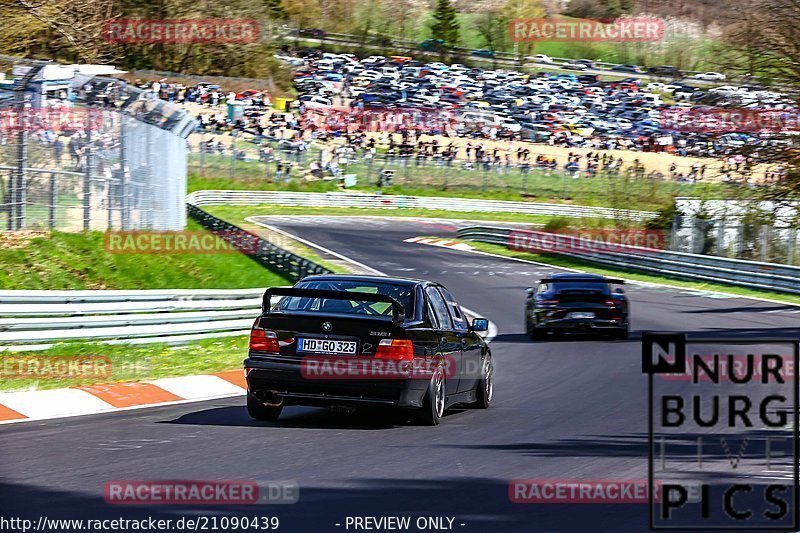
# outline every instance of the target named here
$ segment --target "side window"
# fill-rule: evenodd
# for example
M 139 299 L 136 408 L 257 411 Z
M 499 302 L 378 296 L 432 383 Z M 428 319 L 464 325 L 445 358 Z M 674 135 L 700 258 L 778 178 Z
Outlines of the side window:
M 428 315 L 430 319 L 431 324 L 434 329 L 439 329 L 439 324 L 435 313 L 430 301 L 427 304 L 427 309 Z
M 468 329 L 468 325 L 467 320 L 462 311 L 459 305 L 448 291 L 443 288 L 439 288 L 444 297 L 453 320 L 455 329 L 464 331 Z
M 433 286 L 426 289 L 427 295 L 439 326 L 442 329 L 452 329 L 452 322 L 449 315 L 445 301 L 439 292 Z

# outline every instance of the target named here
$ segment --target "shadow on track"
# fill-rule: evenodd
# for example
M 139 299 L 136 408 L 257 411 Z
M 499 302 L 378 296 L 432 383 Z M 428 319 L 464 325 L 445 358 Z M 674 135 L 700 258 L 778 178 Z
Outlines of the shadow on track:
M 286 407 L 278 421 L 271 422 L 254 420 L 250 418 L 244 405 L 207 409 L 185 414 L 175 419 L 156 422 L 162 424 L 178 424 L 208 426 L 231 426 L 263 428 L 312 429 L 348 430 L 385 430 L 422 427 L 413 420 L 413 413 L 379 408 L 372 409 L 364 408 L 353 411 L 295 406 Z M 445 419 L 457 419 L 475 410 L 457 406 L 449 407 L 445 414 Z
M 360 410 L 352 412 L 330 409 L 299 407 L 286 407 L 280 419 L 274 422 L 257 421 L 250 418 L 244 405 L 201 410 L 183 415 L 173 420 L 158 422 L 160 423 L 198 425 L 226 426 L 265 427 L 303 429 L 371 430 L 392 429 L 398 427 L 399 418 L 385 411 L 373 410 Z
M 770 311 L 782 311 L 787 312 L 796 311 L 799 307 L 790 305 L 780 305 L 776 306 L 746 306 L 723 308 L 709 308 L 680 311 L 687 314 L 724 314 L 744 312 L 745 313 L 762 313 Z
M 444 444 L 440 446 L 451 448 L 490 450 L 515 453 L 532 457 L 626 457 L 639 459 L 646 461 L 648 457 L 648 439 L 645 433 L 624 435 L 586 435 L 581 438 L 561 439 L 545 442 L 532 442 L 492 445 Z M 693 460 L 698 455 L 698 439 L 702 439 L 702 453 L 705 460 L 730 460 L 730 453 L 720 441 L 705 433 L 684 433 L 670 436 L 665 445 L 665 453 L 668 457 Z M 755 457 L 763 457 L 767 450 L 766 438 L 775 439 L 775 432 L 770 430 L 753 430 L 730 436 L 726 446 L 738 447 L 743 440 L 747 439 L 747 453 Z M 656 456 L 659 452 L 660 444 L 656 444 Z
M 499 343 L 536 343 L 549 342 L 572 341 L 597 341 L 617 343 L 622 342 L 638 341 L 641 340 L 641 332 L 631 331 L 628 339 L 624 340 L 610 338 L 609 336 L 589 333 L 580 333 L 552 334 L 537 340 L 531 340 L 525 333 L 512 333 L 500 334 L 493 338 L 492 344 Z
M 198 516 L 279 517 L 281 531 L 342 532 L 347 516 L 411 516 L 413 531 L 416 517 L 454 517 L 453 529 L 466 532 L 489 531 L 497 533 L 529 531 L 540 531 L 552 533 L 647 531 L 647 505 L 571 505 L 567 504 L 529 505 L 511 503 L 509 496 L 509 480 L 456 476 L 433 479 L 402 479 L 368 478 L 341 481 L 338 486 L 308 486 L 300 483 L 299 501 L 292 505 L 151 505 L 137 504 L 113 505 L 105 502 L 102 495 L 104 480 L 93 481 L 75 491 L 4 482 L 0 484 L 0 499 L 4 504 L 3 514 L 30 519 L 35 526 L 39 516 L 45 515 L 50 519 L 171 519 L 173 526 L 181 518 L 194 518 Z M 73 527 L 59 527 L 58 532 L 71 532 L 80 530 Z M 528 477 L 532 473 L 521 471 L 519 477 Z

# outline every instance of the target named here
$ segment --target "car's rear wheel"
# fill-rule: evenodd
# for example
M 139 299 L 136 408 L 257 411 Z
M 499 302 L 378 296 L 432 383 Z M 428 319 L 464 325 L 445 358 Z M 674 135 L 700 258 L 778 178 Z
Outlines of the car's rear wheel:
M 629 336 L 629 328 L 625 328 L 615 331 L 612 335 L 613 338 L 619 340 L 627 340 Z
M 474 407 L 481 409 L 485 409 L 489 407 L 491 403 L 493 395 L 493 364 L 491 355 L 487 354 L 483 361 L 481 378 L 478 381 L 476 385 L 476 400 L 473 404 Z
M 422 424 L 434 426 L 439 424 L 444 413 L 446 400 L 445 387 L 445 380 L 444 373 L 439 366 L 435 371 L 430 382 L 425 396 L 423 400 L 423 405 L 418 415 L 418 419 Z
M 277 405 L 266 405 L 249 393 L 247 395 L 247 410 L 250 417 L 256 420 L 263 421 L 273 421 L 278 420 L 283 408 L 283 404 Z
M 532 325 L 529 328 L 528 335 L 531 340 L 543 340 L 547 333 L 543 330 Z

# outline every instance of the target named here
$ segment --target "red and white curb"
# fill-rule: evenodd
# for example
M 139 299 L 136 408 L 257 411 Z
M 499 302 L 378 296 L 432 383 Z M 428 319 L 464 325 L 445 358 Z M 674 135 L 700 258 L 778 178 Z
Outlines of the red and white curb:
M 422 244 L 441 247 L 442 247 L 464 251 L 474 251 L 473 247 L 465 243 L 447 239 L 427 237 L 414 237 L 412 238 L 406 239 L 402 242 Z
M 0 393 L 0 424 L 12 423 L 93 414 L 171 404 L 183 403 L 245 395 L 246 385 L 242 369 L 211 374 L 159 379 L 141 382 L 126 382 L 58 389 Z

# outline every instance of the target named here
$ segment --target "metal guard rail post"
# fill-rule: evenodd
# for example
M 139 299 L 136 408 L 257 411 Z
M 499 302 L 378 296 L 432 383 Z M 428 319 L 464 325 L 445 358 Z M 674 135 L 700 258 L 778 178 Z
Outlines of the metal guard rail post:
M 228 222 L 213 216 L 195 205 L 187 204 L 188 214 L 206 229 L 216 233 L 221 233 L 226 241 L 270 270 L 285 275 L 293 281 L 297 281 L 309 275 L 331 273 L 332 271 L 314 262 L 296 255 Z M 256 245 L 256 251 L 242 250 L 241 243 L 226 232 L 238 235 L 247 235 Z

